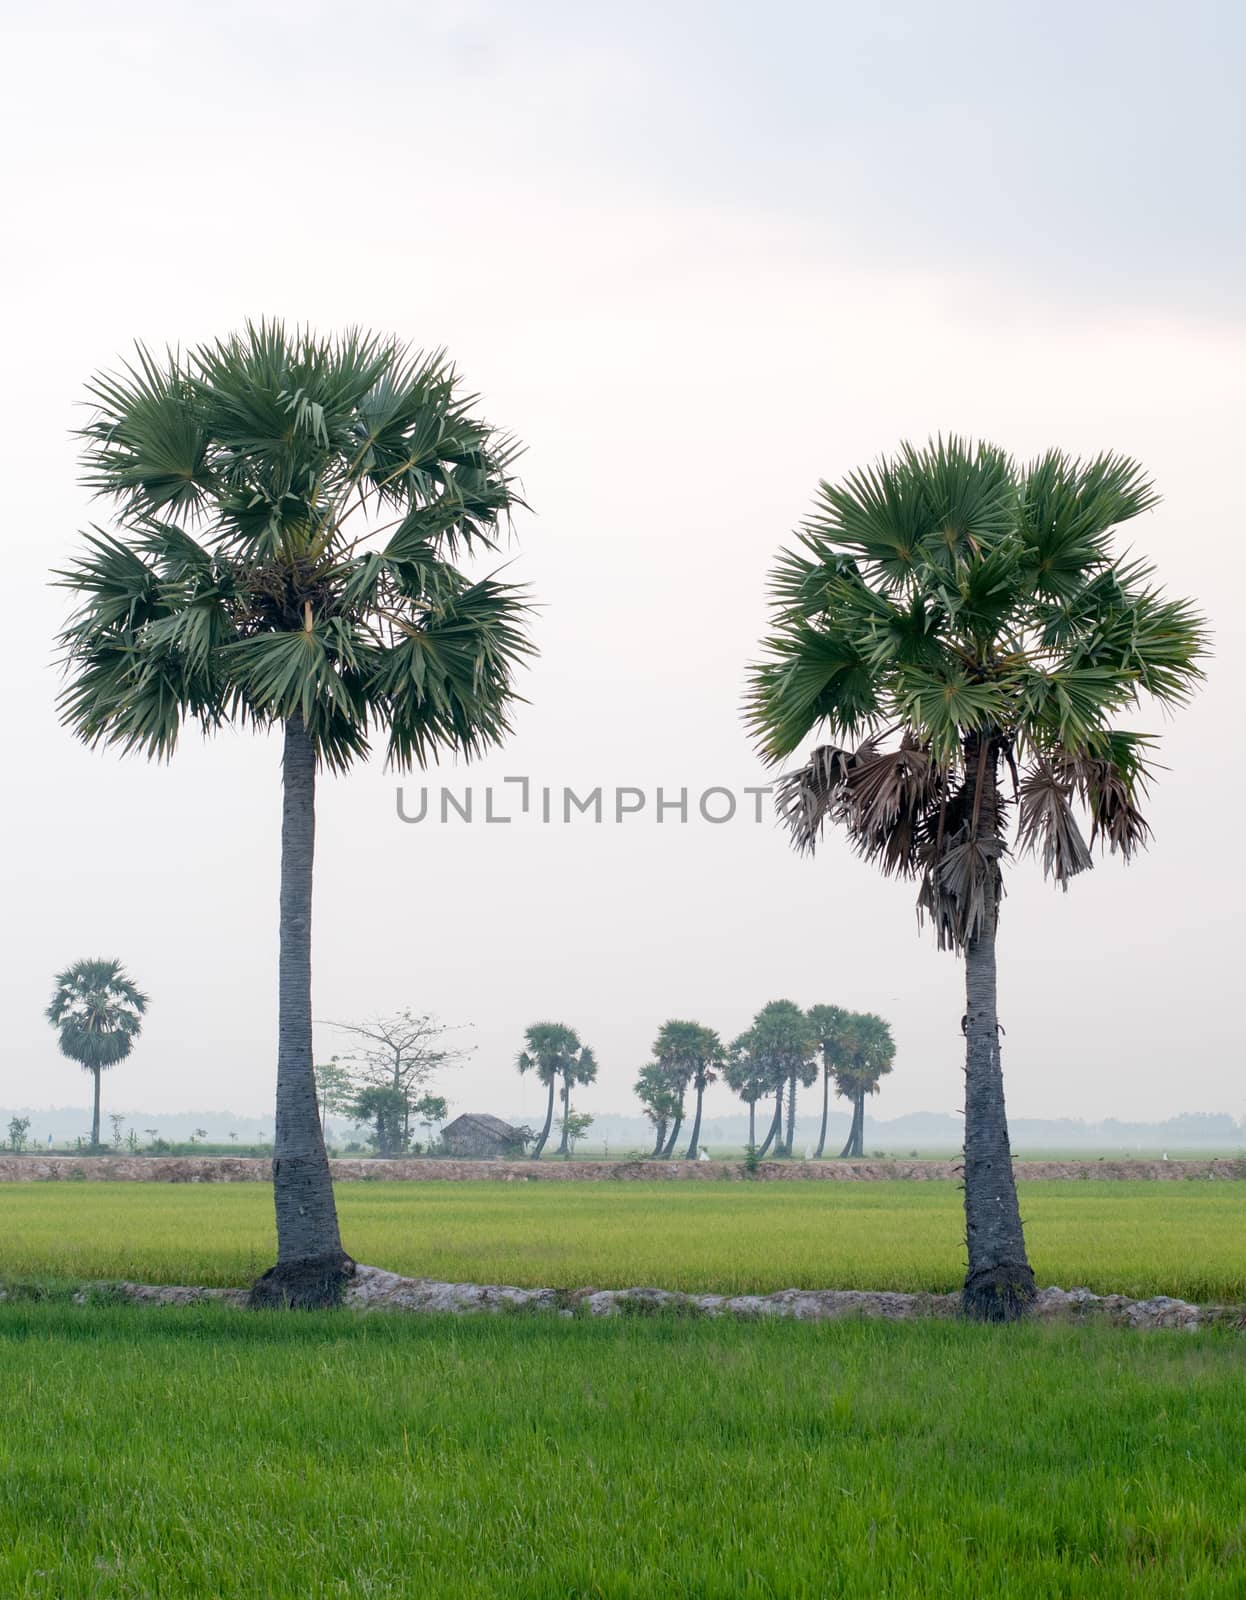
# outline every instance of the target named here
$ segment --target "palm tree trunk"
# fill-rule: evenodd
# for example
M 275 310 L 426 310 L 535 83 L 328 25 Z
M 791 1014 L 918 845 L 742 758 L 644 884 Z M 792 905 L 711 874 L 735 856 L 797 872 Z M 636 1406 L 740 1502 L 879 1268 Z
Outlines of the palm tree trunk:
M 796 1100 L 796 1073 L 794 1069 L 790 1076 L 788 1084 L 788 1105 L 786 1135 L 784 1146 L 784 1152 L 789 1159 L 793 1153 L 794 1127 Z
M 823 1074 L 823 1082 L 824 1090 L 820 1132 L 817 1146 L 814 1155 L 814 1159 L 822 1159 L 826 1139 L 829 1111 L 829 1092 L 830 1070 L 824 1063 Z
M 684 1119 L 684 1107 L 682 1098 L 667 1142 L 662 1152 L 662 1159 L 670 1159 L 673 1154 Z
M 764 1143 L 758 1153 L 758 1159 L 764 1158 L 781 1129 L 785 1085 L 781 1083 L 776 1094 L 775 1110 L 770 1129 Z
M 852 1155 L 857 1158 L 864 1158 L 864 1140 L 863 1136 L 865 1093 L 864 1089 L 858 1089 L 855 1099 L 853 1121 L 853 1146 Z
M 666 1138 L 667 1124 L 665 1120 L 661 1120 L 655 1124 L 655 1145 L 650 1159 L 656 1159 L 661 1156 Z
M 562 1093 L 562 1135 L 558 1153 L 565 1159 L 569 1159 L 569 1102 L 570 1076 L 565 1074 Z
M 278 1063 L 273 1178 L 278 1241 L 278 1262 L 251 1289 L 251 1305 L 316 1307 L 337 1303 L 354 1266 L 341 1244 L 332 1183 L 317 1104 L 312 1048 L 310 946 L 314 835 L 315 754 L 300 714 L 285 724 L 284 744 L 280 903 Z
M 756 1103 L 754 1099 L 749 1102 L 749 1138 L 748 1142 L 750 1150 L 755 1148 L 755 1109 Z
M 693 1119 L 693 1138 L 689 1139 L 685 1155 L 686 1162 L 695 1162 L 697 1146 L 701 1140 L 701 1102 L 705 1092 L 705 1083 L 697 1083 L 696 1090 L 696 1115 Z
M 848 1136 L 845 1145 L 839 1155 L 839 1159 L 845 1159 L 853 1157 L 856 1153 L 857 1125 L 857 1118 L 858 1112 L 856 1100 L 854 1096 L 852 1116 Z
M 101 1072 L 101 1068 L 96 1066 L 91 1069 L 93 1077 L 93 1113 L 91 1143 L 92 1153 L 99 1149 L 100 1141 Z
M 964 1180 L 968 1269 L 962 1293 L 962 1308 L 968 1316 L 985 1321 L 1010 1321 L 1022 1316 L 1036 1295 L 1035 1279 L 1027 1259 L 1014 1176 L 1006 1116 L 998 1026 L 995 944 L 998 911 L 988 887 L 988 906 L 979 930 L 966 947 L 966 1074 Z
M 543 1129 L 535 1147 L 531 1154 L 531 1159 L 535 1160 L 540 1158 L 549 1136 L 552 1124 L 553 1116 L 555 1089 L 555 1075 L 551 1075 L 548 1084 L 548 1092 L 547 1111 Z

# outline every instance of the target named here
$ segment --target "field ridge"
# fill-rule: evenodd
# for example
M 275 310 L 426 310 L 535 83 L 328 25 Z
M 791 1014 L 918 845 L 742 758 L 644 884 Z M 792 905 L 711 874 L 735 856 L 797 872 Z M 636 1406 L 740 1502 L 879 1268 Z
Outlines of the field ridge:
M 765 1161 L 751 1174 L 742 1161 L 506 1161 L 411 1158 L 340 1158 L 329 1161 L 334 1181 L 500 1181 L 758 1181 L 873 1182 L 958 1180 L 962 1174 L 961 1160 Z M 98 1181 L 103 1182 L 271 1182 L 271 1160 L 262 1157 L 60 1156 L 0 1156 L 0 1182 Z M 1014 1160 L 1014 1171 L 1020 1180 L 1246 1180 L 1246 1159 L 1216 1157 L 1166 1160 L 1100 1159 L 1086 1161 Z

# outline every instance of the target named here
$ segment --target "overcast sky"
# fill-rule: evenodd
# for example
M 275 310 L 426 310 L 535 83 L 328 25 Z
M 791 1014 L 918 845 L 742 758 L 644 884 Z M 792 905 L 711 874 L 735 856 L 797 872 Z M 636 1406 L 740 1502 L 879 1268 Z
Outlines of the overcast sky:
M 55 722 L 52 640 L 66 603 L 46 579 L 103 511 L 78 488 L 72 429 L 86 378 L 142 340 L 191 343 L 265 314 L 333 329 L 355 322 L 451 351 L 490 418 L 524 438 L 527 498 L 512 569 L 536 590 L 540 649 L 511 745 L 481 767 L 431 775 L 460 791 L 527 775 L 535 789 L 639 787 L 647 810 L 620 823 L 402 824 L 380 760 L 321 786 L 314 935 L 315 1015 L 353 1020 L 406 1005 L 472 1026 L 472 1064 L 445 1086 L 459 1109 L 537 1112 L 511 1067 L 526 1023 L 551 1016 L 576 1025 L 602 1064 L 584 1110 L 632 1111 L 631 1083 L 663 1018 L 693 1016 L 732 1036 L 772 997 L 879 1010 L 894 1022 L 899 1054 L 876 1114 L 960 1108 L 961 967 L 915 927 L 912 885 L 884 882 L 832 843 L 812 863 L 794 858 L 770 820 L 696 821 L 700 792 L 765 782 L 738 722 L 743 676 L 764 621 L 765 574 L 819 481 L 940 428 L 988 437 L 1016 452 L 1124 450 L 1146 462 L 1165 498 L 1128 538 L 1213 616 L 1217 654 L 1205 692 L 1164 731 L 1152 850 L 1127 871 L 1111 859 L 1061 896 L 1026 861 L 1011 870 L 999 945 L 1008 1101 L 1014 1114 L 1152 1118 L 1192 1109 L 1246 1114 L 1240 997 L 1243 506 L 1242 10 L 1228 4 L 601 4 L 55 3 L 7 23 L 3 105 L 6 367 L 2 398 L 6 540 L 5 1028 L 0 1105 L 86 1103 L 88 1084 L 42 1018 L 55 970 L 84 955 L 120 956 L 153 999 L 142 1041 L 106 1083 L 106 1106 L 269 1112 L 275 1076 L 279 744 L 253 735 L 189 738 L 169 768 L 83 751 Z M 691 790 L 693 820 L 653 820 L 656 787 Z M 318 1058 L 342 1045 L 323 1028 Z

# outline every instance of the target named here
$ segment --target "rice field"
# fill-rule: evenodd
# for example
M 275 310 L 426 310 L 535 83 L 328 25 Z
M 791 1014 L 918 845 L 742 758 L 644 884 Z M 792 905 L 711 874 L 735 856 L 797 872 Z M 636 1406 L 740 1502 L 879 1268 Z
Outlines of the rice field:
M 791 1286 L 946 1291 L 958 1286 L 963 1271 L 961 1193 L 953 1183 L 433 1183 L 341 1183 L 338 1193 L 344 1243 L 358 1260 L 410 1275 L 552 1287 L 652 1285 L 701 1292 L 767 1292 Z M 245 1284 L 271 1263 L 275 1252 L 270 1190 L 265 1185 L 182 1185 L 64 1182 L 0 1185 L 0 1280 L 62 1282 L 117 1278 L 216 1285 Z M 1193 1180 L 1186 1182 L 1036 1182 L 1020 1186 L 1030 1252 L 1039 1282 L 1144 1296 L 1161 1292 L 1200 1301 L 1246 1302 L 1246 1183 Z
M 153 1310 L 13 1301 L 0 1309 L 0 1592 L 9 1600 L 285 1600 L 345 1600 L 437 1596 L 439 1600 L 718 1600 L 879 1600 L 1082 1600 L 1146 1597 L 1197 1600 L 1246 1593 L 1245 1368 L 1236 1335 L 1130 1334 L 1095 1326 L 986 1328 L 955 1324 L 725 1324 L 663 1318 L 606 1322 L 518 1316 L 470 1319 L 254 1314 L 211 1307 Z

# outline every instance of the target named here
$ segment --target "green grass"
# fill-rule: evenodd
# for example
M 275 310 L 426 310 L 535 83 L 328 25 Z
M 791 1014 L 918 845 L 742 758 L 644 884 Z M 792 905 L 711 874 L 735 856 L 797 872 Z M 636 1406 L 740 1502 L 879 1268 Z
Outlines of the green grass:
M 1096 1600 L 1141 1596 L 1192 1600 L 1246 1593 L 1245 1433 L 1246 1377 L 1240 1342 L 1227 1335 L 1131 1335 L 1100 1327 L 987 1329 L 957 1324 L 741 1325 L 667 1319 L 431 1318 L 254 1315 L 212 1307 L 163 1311 L 10 1302 L 0 1313 L 0 1592 L 9 1600 L 80 1600 L 429 1597 L 439 1600 L 708 1597 Z
M 554 1287 L 653 1285 L 697 1291 L 764 1292 L 786 1287 L 857 1287 L 944 1291 L 957 1287 L 963 1272 L 961 1194 L 953 1183 L 433 1183 L 421 1184 L 343 1183 L 338 1190 L 344 1242 L 358 1260 L 412 1275 Z M 0 1276 L 18 1280 L 137 1279 L 154 1282 L 245 1284 L 275 1256 L 270 1190 L 265 1186 L 64 1183 L 0 1185 Z M 1020 1186 L 1031 1257 L 1039 1282 L 1141 1296 L 1164 1292 L 1200 1301 L 1246 1301 L 1246 1184 L 1201 1182 L 1045 1182 Z

